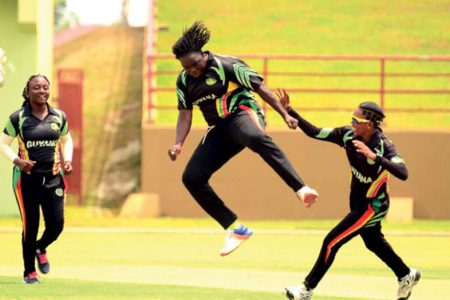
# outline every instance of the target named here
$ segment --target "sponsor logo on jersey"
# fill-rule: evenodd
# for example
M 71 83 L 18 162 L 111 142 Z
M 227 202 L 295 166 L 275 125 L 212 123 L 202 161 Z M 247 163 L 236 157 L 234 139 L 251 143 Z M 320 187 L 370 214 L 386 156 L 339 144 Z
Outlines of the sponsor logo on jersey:
M 193 103 L 194 105 L 198 105 L 203 102 L 209 100 L 214 100 L 218 98 L 214 93 L 209 95 L 208 95 L 200 98 L 194 101 Z
M 361 173 L 357 171 L 353 166 L 351 169 L 353 175 L 362 183 L 368 184 L 366 183 L 372 183 L 373 179 L 372 181 L 371 177 L 362 175 Z
M 60 197 L 62 197 L 64 194 L 64 192 L 62 188 L 58 188 L 55 190 L 55 194 Z
M 51 123 L 50 128 L 51 126 L 51 129 L 55 131 L 59 131 L 59 128 L 60 130 L 59 124 L 55 123 Z
M 26 144 L 26 148 L 28 149 L 32 148 L 45 147 L 55 147 L 58 141 L 59 140 L 39 140 L 35 141 L 27 141 Z
M 211 86 L 212 85 L 213 85 L 218 81 L 214 78 L 208 77 L 205 82 L 206 82 L 206 84 Z

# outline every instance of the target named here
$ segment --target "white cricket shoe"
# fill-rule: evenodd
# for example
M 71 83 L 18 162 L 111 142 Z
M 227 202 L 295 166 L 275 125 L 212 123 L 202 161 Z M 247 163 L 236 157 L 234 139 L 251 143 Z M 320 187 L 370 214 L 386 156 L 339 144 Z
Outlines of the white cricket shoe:
M 284 294 L 288 299 L 293 300 L 310 300 L 313 294 L 313 289 L 308 289 L 303 283 L 301 286 L 287 287 L 285 289 Z
M 397 294 L 397 299 L 400 300 L 406 300 L 410 297 L 412 290 L 413 287 L 417 284 L 421 277 L 421 273 L 418 269 L 410 268 L 410 273 L 403 278 L 399 280 L 399 286 Z
M 238 228 L 231 230 L 227 231 L 225 239 L 225 243 L 222 249 L 220 249 L 220 255 L 222 256 L 226 256 L 238 248 L 241 244 L 252 236 L 253 232 L 253 231 L 246 226 L 241 224 Z

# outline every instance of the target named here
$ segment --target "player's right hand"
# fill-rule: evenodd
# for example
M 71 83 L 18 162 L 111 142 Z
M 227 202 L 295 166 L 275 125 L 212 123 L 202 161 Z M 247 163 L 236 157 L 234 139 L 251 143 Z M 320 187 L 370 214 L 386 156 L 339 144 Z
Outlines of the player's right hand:
M 181 152 L 181 144 L 176 144 L 172 146 L 168 149 L 168 154 L 171 160 L 174 161 L 175 161 L 180 154 Z
M 298 120 L 294 118 L 287 114 L 286 113 L 285 120 L 286 123 L 290 129 L 296 129 L 298 125 Z
M 30 173 L 32 168 L 33 168 L 36 162 L 37 161 L 27 160 L 23 160 L 19 158 L 17 158 L 14 162 L 20 169 L 22 171 L 28 173 Z
M 302 201 L 304 208 L 309 208 L 316 202 L 319 195 L 316 190 L 313 189 L 306 185 L 296 192 L 296 194 L 299 200 Z

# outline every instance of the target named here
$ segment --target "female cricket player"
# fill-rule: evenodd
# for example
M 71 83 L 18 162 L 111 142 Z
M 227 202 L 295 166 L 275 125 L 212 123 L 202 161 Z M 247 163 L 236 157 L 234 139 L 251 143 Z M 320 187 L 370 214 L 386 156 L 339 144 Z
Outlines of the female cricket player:
M 285 293 L 288 299 L 305 300 L 311 299 L 313 291 L 332 264 L 339 248 L 359 234 L 364 242 L 366 247 L 381 259 L 394 273 L 398 279 L 399 285 L 397 296 L 397 300 L 405 300 L 409 298 L 413 287 L 419 280 L 422 273 L 418 270 L 409 268 L 395 252 L 385 238 L 381 230 L 381 221 L 388 211 L 389 205 L 388 183 L 390 174 L 402 180 L 407 180 L 408 172 L 404 161 L 398 153 L 394 145 L 384 134 L 380 126 L 385 116 L 380 106 L 373 102 L 363 102 L 355 109 L 351 118 L 351 126 L 346 126 L 334 128 L 318 128 L 303 118 L 290 107 L 289 96 L 284 90 L 278 90 L 277 94 L 282 104 L 292 117 L 298 119 L 298 125 L 303 132 L 310 137 L 317 139 L 334 143 L 344 148 L 351 168 L 350 212 L 328 234 L 325 238 L 315 265 L 305 279 L 302 285 L 285 288 Z

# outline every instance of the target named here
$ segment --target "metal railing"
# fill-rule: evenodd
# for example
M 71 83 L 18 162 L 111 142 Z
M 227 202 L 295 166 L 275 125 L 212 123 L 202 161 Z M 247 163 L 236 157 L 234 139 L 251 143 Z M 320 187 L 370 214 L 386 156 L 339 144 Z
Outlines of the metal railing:
M 413 88 L 386 88 L 386 78 L 439 78 L 450 79 L 450 56 L 445 55 L 439 56 L 417 55 L 303 55 L 277 54 L 246 54 L 237 56 L 244 60 L 257 60 L 262 67 L 259 71 L 264 77 L 266 84 L 274 77 L 278 76 L 311 78 L 316 77 L 367 77 L 378 78 L 378 88 L 352 87 L 346 87 L 332 88 L 324 86 L 314 87 L 295 86 L 287 89 L 289 92 L 306 93 L 351 94 L 374 94 L 378 95 L 380 105 L 385 109 L 386 95 L 393 94 L 418 95 L 434 95 L 441 94 L 450 95 L 450 81 L 444 84 L 444 88 L 433 89 Z M 162 75 L 179 74 L 180 66 L 173 70 L 158 70 L 156 63 L 161 60 L 175 60 L 174 56 L 170 54 L 152 54 L 147 56 L 147 84 L 148 101 L 147 105 L 148 113 L 148 122 L 153 122 L 152 115 L 152 110 L 176 109 L 176 102 L 172 105 L 158 105 L 153 101 L 155 93 L 173 91 L 175 96 L 175 79 L 172 86 L 156 86 L 156 77 Z M 283 61 L 301 62 L 312 61 L 319 61 L 331 64 L 336 61 L 355 62 L 372 62 L 378 64 L 378 71 L 353 71 L 349 72 L 337 71 L 282 71 L 269 69 L 269 64 Z M 428 71 L 424 72 L 410 71 L 387 71 L 386 65 L 391 62 L 417 62 L 434 63 L 439 62 L 449 63 L 448 67 L 444 67 L 444 71 Z M 431 107 L 421 108 L 417 107 L 389 109 L 390 111 L 407 112 L 435 112 L 450 113 L 450 96 L 449 105 L 435 108 Z M 303 110 L 322 111 L 329 111 L 342 110 L 342 107 L 333 107 L 302 107 Z M 263 109 L 269 109 L 263 102 Z

